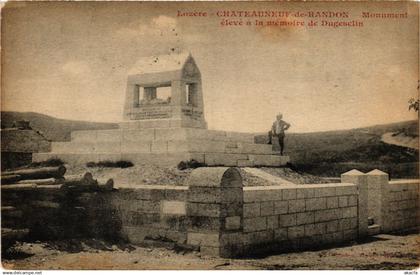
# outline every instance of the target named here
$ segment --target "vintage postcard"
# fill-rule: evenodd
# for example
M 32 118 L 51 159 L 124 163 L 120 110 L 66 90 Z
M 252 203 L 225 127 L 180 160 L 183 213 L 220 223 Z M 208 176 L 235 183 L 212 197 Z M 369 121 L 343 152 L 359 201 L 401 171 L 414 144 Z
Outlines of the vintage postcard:
M 405 270 L 405 274 L 417 274 L 420 258 L 419 123 L 419 3 L 406 1 L 336 2 L 301 1 L 287 2 L 211 2 L 9 1 L 1 4 L 1 258 L 4 274 L 21 270 L 310 270 Z

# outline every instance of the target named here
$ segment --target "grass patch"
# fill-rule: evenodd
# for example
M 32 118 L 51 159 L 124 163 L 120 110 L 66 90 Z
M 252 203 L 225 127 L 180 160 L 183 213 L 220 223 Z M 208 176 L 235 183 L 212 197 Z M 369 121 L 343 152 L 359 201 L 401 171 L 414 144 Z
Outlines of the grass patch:
M 126 161 L 123 160 L 119 161 L 115 161 L 117 162 L 109 161 L 91 162 L 86 163 L 86 167 L 93 168 L 99 168 L 97 167 L 106 168 L 125 168 L 132 167 L 135 165 L 130 161 Z

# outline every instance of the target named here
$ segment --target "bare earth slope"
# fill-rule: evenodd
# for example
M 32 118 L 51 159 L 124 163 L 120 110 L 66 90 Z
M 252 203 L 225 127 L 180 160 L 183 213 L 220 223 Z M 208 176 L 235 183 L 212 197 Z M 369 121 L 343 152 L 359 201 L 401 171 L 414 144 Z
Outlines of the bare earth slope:
M 30 121 L 31 127 L 35 130 L 39 131 L 48 139 L 52 141 L 70 141 L 70 132 L 78 130 L 89 130 L 112 129 L 118 128 L 118 125 L 115 123 L 100 123 L 96 122 L 80 121 L 61 119 L 55 118 L 47 115 L 31 112 L 1 112 L 1 128 L 11 127 L 14 121 L 23 120 Z
M 289 133 L 286 137 L 286 154 L 290 155 L 292 163 L 297 170 L 320 176 L 339 177 L 341 173 L 347 172 L 352 169 L 357 169 L 363 172 L 368 172 L 374 169 L 379 169 L 388 173 L 393 178 L 418 178 L 419 153 L 418 148 L 413 150 L 413 146 L 400 147 L 402 141 L 407 146 L 407 141 L 398 140 L 397 136 L 404 135 L 418 141 L 418 122 L 417 120 L 353 129 L 347 130 L 307 133 Z M 390 143 L 383 139 L 383 135 L 387 133 L 397 133 L 396 137 Z M 267 136 L 265 134 L 256 136 L 257 143 L 267 143 Z
M 419 137 L 417 136 L 408 136 L 403 133 L 395 133 L 389 132 L 391 133 L 386 133 L 382 135 L 381 141 L 385 142 L 386 143 L 395 145 L 414 149 L 419 150 Z

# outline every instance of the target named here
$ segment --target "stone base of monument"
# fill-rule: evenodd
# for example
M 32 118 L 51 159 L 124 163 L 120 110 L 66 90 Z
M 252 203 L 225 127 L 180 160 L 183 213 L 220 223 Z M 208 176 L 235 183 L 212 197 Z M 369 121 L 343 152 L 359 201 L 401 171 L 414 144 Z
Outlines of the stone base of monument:
M 211 166 L 237 166 L 242 167 L 265 166 L 277 167 L 286 165 L 289 160 L 289 156 L 280 156 L 278 152 L 273 151 L 272 146 L 264 144 L 255 144 L 253 134 L 221 131 L 193 128 L 168 128 L 134 129 L 122 127 L 120 129 L 79 131 L 71 132 L 71 142 L 53 142 L 51 146 L 51 152 L 33 154 L 33 161 L 38 162 L 53 158 L 59 158 L 70 164 L 84 165 L 88 162 L 109 161 L 116 161 L 120 160 L 131 161 L 135 164 L 153 164 L 165 166 L 176 165 L 181 161 L 193 159 Z
M 150 119 L 148 120 L 144 120 L 132 121 L 122 122 L 119 124 L 121 129 L 128 129 L 132 130 L 143 129 L 166 128 L 203 128 L 203 129 L 207 128 L 207 124 L 204 120 L 182 119 L 158 119 L 154 120 Z

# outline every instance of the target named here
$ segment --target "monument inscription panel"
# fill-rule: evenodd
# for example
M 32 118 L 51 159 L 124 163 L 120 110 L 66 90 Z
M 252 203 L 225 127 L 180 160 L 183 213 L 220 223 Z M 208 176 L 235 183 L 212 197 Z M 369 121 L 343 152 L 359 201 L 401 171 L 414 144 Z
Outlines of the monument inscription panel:
M 171 118 L 172 116 L 172 111 L 170 106 L 142 106 L 144 107 L 134 110 L 133 111 L 131 115 L 132 119 L 140 120 L 149 119 L 158 119 Z
M 203 115 L 203 112 L 199 110 L 189 109 L 182 109 L 182 113 L 185 115 L 197 120 L 201 119 Z

